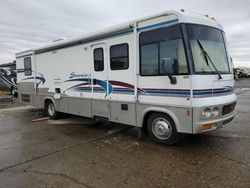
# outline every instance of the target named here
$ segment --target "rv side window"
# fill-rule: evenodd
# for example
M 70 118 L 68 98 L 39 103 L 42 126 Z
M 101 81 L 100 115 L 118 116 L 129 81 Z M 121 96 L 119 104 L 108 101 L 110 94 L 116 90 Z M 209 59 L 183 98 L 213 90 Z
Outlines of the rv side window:
M 121 44 L 112 46 L 110 48 L 110 64 L 111 70 L 119 70 L 128 69 L 129 65 L 129 58 L 128 45 L 126 42 L 125 44 Z
M 151 76 L 162 75 L 170 74 L 177 75 L 184 74 L 188 74 L 188 68 L 185 53 L 182 37 L 180 25 L 177 25 L 166 28 L 162 28 L 144 32 L 141 33 L 139 38 L 140 42 L 140 74 L 144 76 Z
M 94 49 L 94 70 L 97 71 L 103 71 L 104 69 L 104 59 L 103 52 L 103 48 L 96 48 L 98 49 Z
M 31 62 L 31 58 L 30 57 L 26 57 L 25 59 L 24 57 L 24 72 L 25 76 L 30 76 L 32 73 Z

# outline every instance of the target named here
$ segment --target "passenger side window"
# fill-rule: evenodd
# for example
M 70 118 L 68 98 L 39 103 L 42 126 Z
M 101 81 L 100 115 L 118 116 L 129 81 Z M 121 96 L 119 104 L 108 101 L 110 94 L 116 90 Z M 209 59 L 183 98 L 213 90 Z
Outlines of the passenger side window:
M 114 45 L 110 47 L 110 64 L 111 70 L 119 70 L 128 69 L 129 65 L 129 50 L 128 45 L 127 43 L 123 43 L 125 44 Z
M 31 59 L 30 57 L 25 57 L 24 60 L 24 72 L 25 76 L 29 76 L 32 75 Z
M 94 70 L 97 71 L 103 71 L 104 69 L 104 59 L 103 52 L 103 48 L 96 48 L 98 49 L 94 49 Z

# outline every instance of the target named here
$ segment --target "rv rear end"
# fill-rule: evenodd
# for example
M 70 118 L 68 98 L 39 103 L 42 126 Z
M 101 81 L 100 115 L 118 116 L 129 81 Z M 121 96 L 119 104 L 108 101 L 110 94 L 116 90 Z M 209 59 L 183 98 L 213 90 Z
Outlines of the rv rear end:
M 20 102 L 46 109 L 48 115 L 55 120 L 59 112 L 68 113 L 93 118 L 103 118 L 113 122 L 139 127 L 140 132 L 148 132 L 153 140 L 167 144 L 172 144 L 177 141 L 180 133 L 197 134 L 227 126 L 231 123 L 235 115 L 236 96 L 233 89 L 234 85 L 233 74 L 227 51 L 224 32 L 221 26 L 215 20 L 202 16 L 190 15 L 184 12 L 168 11 L 95 33 L 68 40 L 59 41 L 48 46 L 23 52 L 16 54 L 18 88 Z

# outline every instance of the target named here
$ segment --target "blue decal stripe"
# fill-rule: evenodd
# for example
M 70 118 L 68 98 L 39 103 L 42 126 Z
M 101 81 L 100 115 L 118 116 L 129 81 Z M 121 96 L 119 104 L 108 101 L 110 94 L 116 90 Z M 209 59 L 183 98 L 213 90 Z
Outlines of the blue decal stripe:
M 108 85 L 108 92 L 107 89 L 107 81 L 106 81 L 95 79 L 96 84 L 101 86 L 101 87 L 105 89 L 106 92 L 107 90 L 107 94 L 111 94 L 113 90 L 112 86 L 109 82 Z
M 154 89 L 143 89 L 143 91 L 139 91 L 139 95 L 152 95 L 162 96 L 179 97 L 190 97 L 190 90 L 174 90 Z M 114 94 L 132 94 L 134 93 L 134 89 L 118 88 L 114 88 L 113 90 Z
M 183 92 L 169 91 L 146 91 L 146 93 L 153 94 L 168 94 L 183 95 L 190 95 L 190 92 Z
M 107 94 L 111 94 L 113 90 L 112 85 L 106 81 L 101 80 L 97 79 L 93 79 L 93 81 L 94 85 L 98 85 L 102 87 L 107 93 Z M 77 81 L 86 82 L 90 84 L 91 84 L 91 79 L 89 78 L 78 78 L 74 79 L 67 80 L 64 82 L 72 82 Z M 69 91 L 71 89 L 74 89 L 79 86 L 79 84 L 74 86 L 70 88 L 69 87 Z M 107 82 L 108 84 L 108 92 L 107 89 Z
M 91 79 L 87 78 L 78 78 L 76 79 L 72 79 L 64 81 L 65 82 L 79 81 L 81 81 L 91 83 Z
M 194 98 L 205 97 L 217 96 L 225 94 L 230 94 L 234 92 L 234 88 L 227 86 L 229 87 L 214 89 L 208 89 L 203 91 L 201 90 L 194 90 L 193 92 Z
M 137 31 L 140 31 L 149 29 L 156 28 L 164 26 L 175 23 L 179 22 L 178 21 L 178 19 L 172 19 L 174 20 L 170 20 L 163 22 L 159 23 L 150 25 L 149 26 L 145 26 L 137 29 Z

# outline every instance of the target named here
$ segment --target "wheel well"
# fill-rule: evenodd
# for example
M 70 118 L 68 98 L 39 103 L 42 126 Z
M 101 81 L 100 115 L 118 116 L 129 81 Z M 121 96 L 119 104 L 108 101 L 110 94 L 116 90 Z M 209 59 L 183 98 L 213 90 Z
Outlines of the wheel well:
M 148 132 L 147 129 L 147 122 L 150 116 L 154 113 L 161 113 L 166 115 L 174 121 L 172 122 L 175 122 L 171 116 L 165 112 L 155 111 L 150 111 L 148 112 L 144 115 L 142 127 L 146 132 Z
M 154 113 L 156 112 L 154 111 L 150 111 L 148 112 L 144 115 L 142 127 L 144 131 L 146 131 L 148 134 L 147 127 L 147 122 L 149 117 Z

